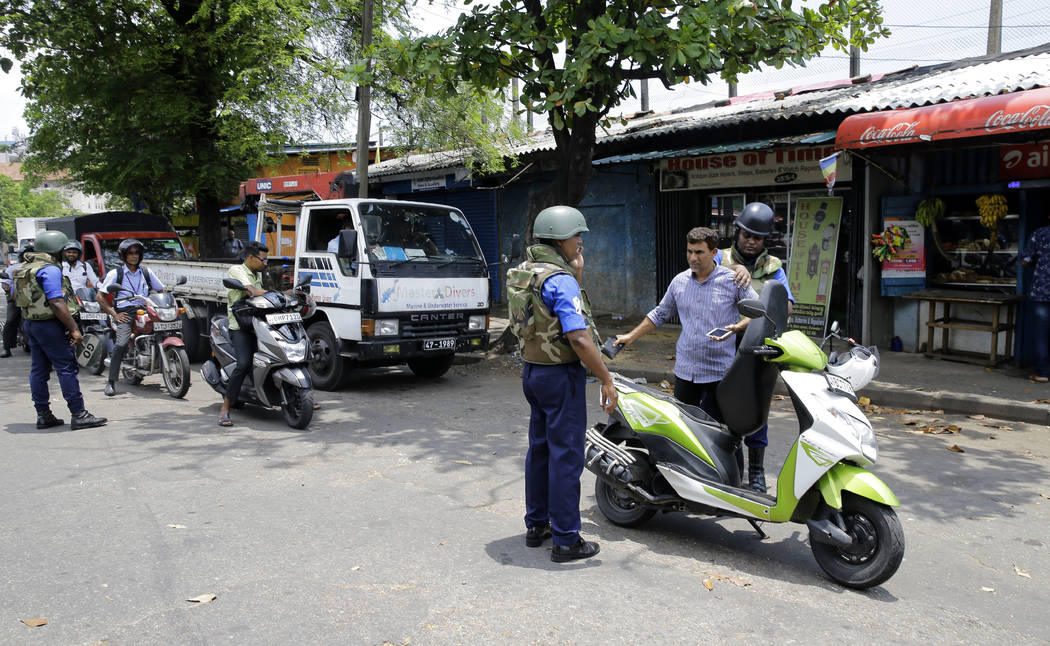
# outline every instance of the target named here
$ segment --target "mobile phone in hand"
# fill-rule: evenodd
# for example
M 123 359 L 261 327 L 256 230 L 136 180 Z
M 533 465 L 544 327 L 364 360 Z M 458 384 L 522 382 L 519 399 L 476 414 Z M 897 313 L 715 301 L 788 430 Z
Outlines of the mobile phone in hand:
M 712 330 L 707 333 L 708 336 L 715 339 L 720 341 L 726 339 L 734 333 L 732 331 L 724 328 L 719 327 Z
M 608 338 L 602 346 L 600 351 L 612 360 L 621 351 L 624 346 L 616 344 L 616 337 L 614 336 Z

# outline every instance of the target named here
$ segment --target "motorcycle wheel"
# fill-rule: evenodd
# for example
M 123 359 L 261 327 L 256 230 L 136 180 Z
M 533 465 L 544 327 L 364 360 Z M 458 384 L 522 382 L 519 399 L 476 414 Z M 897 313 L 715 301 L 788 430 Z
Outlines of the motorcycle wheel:
M 312 390 L 308 388 L 302 388 L 285 383 L 281 386 L 288 403 L 281 406 L 282 415 L 289 426 L 296 429 L 302 429 L 308 426 L 312 418 L 314 402 Z
M 655 510 L 644 506 L 599 478 L 596 482 L 595 489 L 595 496 L 599 509 L 608 520 L 616 525 L 626 527 L 637 527 L 649 520 L 655 514 Z
M 904 556 L 904 539 L 902 527 L 893 509 L 887 506 L 859 496 L 844 494 L 842 514 L 846 531 L 854 541 L 853 545 L 843 548 L 810 540 L 814 556 L 820 566 L 832 579 L 846 587 L 864 589 L 876 586 L 888 580 L 897 570 Z
M 455 355 L 449 354 L 443 356 L 428 358 L 412 359 L 407 362 L 409 367 L 416 376 L 427 378 L 435 378 L 440 377 L 448 371 L 453 363 Z
M 169 368 L 163 372 L 163 380 L 169 395 L 175 398 L 183 398 L 190 387 L 190 372 L 188 355 L 183 347 L 172 346 L 164 349 Z

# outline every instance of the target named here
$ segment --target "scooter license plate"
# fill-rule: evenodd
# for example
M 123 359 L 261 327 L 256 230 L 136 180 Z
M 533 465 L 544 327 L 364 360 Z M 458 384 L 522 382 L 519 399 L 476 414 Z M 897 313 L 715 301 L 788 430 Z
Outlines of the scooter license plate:
M 109 317 L 105 312 L 82 312 L 78 313 L 81 320 L 105 320 Z
M 444 338 L 442 339 L 423 340 L 423 348 L 425 351 L 430 350 L 441 350 L 456 349 L 456 338 Z
M 182 330 L 182 321 L 172 321 L 170 322 L 154 322 L 153 327 L 154 331 L 159 331 Z
M 858 401 L 857 396 L 850 382 L 843 378 L 829 373 L 825 373 L 825 377 L 828 385 L 828 390 L 846 397 L 854 402 Z
M 290 312 L 288 313 L 279 313 L 267 314 L 265 317 L 266 323 L 272 325 L 290 323 L 297 323 L 302 322 L 301 314 L 297 312 Z

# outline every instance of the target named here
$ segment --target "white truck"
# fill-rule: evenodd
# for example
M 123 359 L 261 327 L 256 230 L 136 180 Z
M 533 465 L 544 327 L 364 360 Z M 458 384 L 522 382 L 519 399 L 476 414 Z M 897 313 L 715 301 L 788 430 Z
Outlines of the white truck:
M 38 231 L 44 229 L 47 218 L 33 217 L 21 217 L 15 219 L 16 231 L 16 235 L 18 242 L 18 248 L 24 247 L 25 245 L 34 241 Z
M 316 313 L 305 323 L 312 344 L 311 375 L 315 387 L 330 391 L 344 385 L 353 368 L 405 364 L 417 375 L 437 378 L 450 368 L 456 352 L 483 350 L 488 344 L 489 276 L 485 259 L 465 215 L 454 207 L 397 200 L 345 199 L 300 202 L 263 199 L 259 203 L 252 238 L 268 245 L 270 286 L 284 288 L 304 275 L 312 276 L 311 292 L 318 304 Z M 225 313 L 226 292 L 221 283 L 233 261 L 196 261 L 148 260 L 144 263 L 169 285 L 183 274 L 189 280 L 175 291 L 189 318 L 184 328 L 191 354 L 206 355 L 210 316 Z

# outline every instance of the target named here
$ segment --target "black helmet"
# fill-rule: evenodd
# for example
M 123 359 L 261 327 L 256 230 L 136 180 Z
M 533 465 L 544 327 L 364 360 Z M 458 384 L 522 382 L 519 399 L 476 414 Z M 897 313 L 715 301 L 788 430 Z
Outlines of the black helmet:
M 63 256 L 67 250 L 76 250 L 78 253 L 78 258 L 81 256 L 83 251 L 82 246 L 79 242 L 75 240 L 71 240 L 62 248 Z
M 144 249 L 144 245 L 136 239 L 126 239 L 118 246 L 118 254 L 122 261 L 124 260 L 127 252 L 132 246 L 138 246 L 140 250 L 140 256 Z
M 736 227 L 744 230 L 754 235 L 766 237 L 772 234 L 774 229 L 774 212 L 767 204 L 760 202 L 753 202 L 746 205 L 743 210 L 737 218 L 735 222 Z

